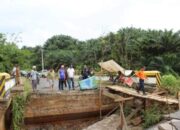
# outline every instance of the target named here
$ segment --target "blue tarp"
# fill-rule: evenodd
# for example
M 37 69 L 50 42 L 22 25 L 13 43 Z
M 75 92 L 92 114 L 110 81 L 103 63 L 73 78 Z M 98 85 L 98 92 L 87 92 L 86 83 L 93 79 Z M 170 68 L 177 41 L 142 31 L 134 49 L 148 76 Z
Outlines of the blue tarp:
M 96 76 L 92 76 L 94 77 L 90 77 L 86 79 L 79 81 L 80 89 L 81 90 L 94 89 L 96 89 L 98 86 L 98 81 Z

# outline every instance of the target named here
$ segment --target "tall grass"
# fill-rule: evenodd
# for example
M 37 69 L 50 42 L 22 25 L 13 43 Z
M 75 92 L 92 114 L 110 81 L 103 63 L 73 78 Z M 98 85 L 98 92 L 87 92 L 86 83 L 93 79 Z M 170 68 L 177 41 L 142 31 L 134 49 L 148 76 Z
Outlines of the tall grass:
M 22 94 L 18 95 L 17 94 L 14 98 L 13 96 L 12 107 L 13 105 L 12 109 L 13 117 L 12 115 L 13 120 L 12 118 L 13 124 L 13 130 L 20 130 L 21 128 L 21 126 L 23 123 L 24 114 L 23 116 L 24 110 L 24 108 L 27 101 L 28 96 L 30 92 L 30 84 L 29 80 L 25 79 L 23 79 L 24 87 L 24 92 Z
M 169 91 L 171 93 L 169 94 L 176 95 L 179 90 L 180 92 L 180 78 L 179 77 L 177 78 L 174 76 L 170 74 L 162 76 L 162 87 Z
M 143 113 L 144 120 L 143 127 L 146 128 L 147 128 L 159 122 L 160 122 L 161 118 L 162 120 L 162 115 L 161 111 L 158 106 L 159 105 L 155 104 L 153 105 L 152 106 L 152 107 L 146 109 Z

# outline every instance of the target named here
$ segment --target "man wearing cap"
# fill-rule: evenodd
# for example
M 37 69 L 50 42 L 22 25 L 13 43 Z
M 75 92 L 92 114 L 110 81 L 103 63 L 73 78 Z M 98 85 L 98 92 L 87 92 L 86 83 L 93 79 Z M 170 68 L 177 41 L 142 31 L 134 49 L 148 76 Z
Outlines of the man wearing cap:
M 38 74 L 36 70 L 36 66 L 33 66 L 32 69 L 31 74 L 32 88 L 34 93 L 37 88 L 37 86 Z

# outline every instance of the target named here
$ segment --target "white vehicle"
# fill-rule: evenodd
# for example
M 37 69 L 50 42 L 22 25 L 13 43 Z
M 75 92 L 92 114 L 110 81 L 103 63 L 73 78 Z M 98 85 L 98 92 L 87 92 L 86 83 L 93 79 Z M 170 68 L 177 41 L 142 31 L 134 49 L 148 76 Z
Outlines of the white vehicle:
M 42 78 L 46 78 L 48 74 L 48 70 L 42 70 L 42 73 L 41 71 L 40 75 Z

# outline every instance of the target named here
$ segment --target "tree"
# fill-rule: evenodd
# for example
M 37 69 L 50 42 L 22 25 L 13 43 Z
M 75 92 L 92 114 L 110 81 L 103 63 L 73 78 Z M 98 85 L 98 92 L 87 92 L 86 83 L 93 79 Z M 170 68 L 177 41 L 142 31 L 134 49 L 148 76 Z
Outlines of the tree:
M 43 48 L 44 52 L 44 56 L 45 68 L 49 68 L 52 67 L 57 68 L 60 64 L 64 64 L 68 65 L 73 64 L 78 66 L 82 66 L 85 64 L 89 66 L 96 67 L 98 62 L 113 59 L 126 69 L 138 69 L 142 66 L 147 66 L 147 69 L 154 70 L 159 70 L 164 73 L 176 73 L 180 74 L 180 31 L 175 32 L 171 30 L 146 30 L 134 28 L 123 28 L 115 33 L 110 32 L 109 34 L 100 37 L 96 39 L 92 39 L 85 41 L 80 41 L 76 39 L 69 36 L 63 35 L 56 35 L 48 39 L 43 46 L 29 47 L 24 46 L 21 50 L 13 43 L 7 43 L 5 36 L 6 35 L 0 34 L 0 69 L 4 71 L 8 71 L 12 66 L 14 62 L 18 62 L 23 68 L 29 68 L 33 65 L 36 65 L 39 70 L 41 70 L 41 49 Z

